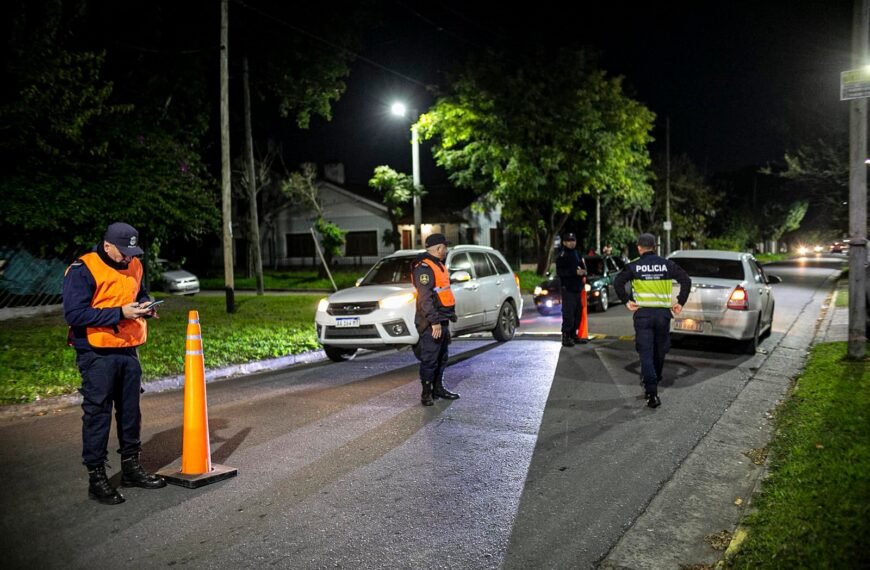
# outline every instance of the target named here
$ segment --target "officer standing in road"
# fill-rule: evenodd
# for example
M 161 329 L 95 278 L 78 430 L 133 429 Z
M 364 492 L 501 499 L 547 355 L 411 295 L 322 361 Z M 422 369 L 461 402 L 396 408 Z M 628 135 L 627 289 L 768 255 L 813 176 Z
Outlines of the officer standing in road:
M 636 348 L 639 354 L 644 387 L 648 406 L 654 408 L 662 405 L 656 389 L 661 378 L 665 356 L 670 347 L 670 321 L 673 314 L 678 316 L 689 295 L 691 280 L 688 274 L 673 261 L 661 257 L 655 254 L 656 239 L 652 234 L 644 233 L 637 238 L 637 245 L 640 257 L 626 265 L 613 282 L 619 297 L 634 314 L 634 323 L 636 338 Z M 672 299 L 673 279 L 679 283 L 680 289 L 675 304 Z M 631 295 L 626 290 L 626 285 L 631 282 Z
M 120 504 L 126 500 L 109 482 L 105 471 L 113 405 L 115 410 L 122 469 L 121 485 L 125 487 L 160 488 L 167 485 L 161 477 L 147 473 L 139 463 L 141 416 L 140 410 L 141 370 L 137 348 L 147 340 L 146 317 L 156 316 L 155 309 L 147 307 L 150 299 L 142 284 L 143 268 L 137 256 L 144 253 L 138 243 L 138 233 L 130 224 L 113 223 L 107 229 L 101 242 L 90 252 L 80 257 L 66 271 L 63 286 L 63 305 L 65 319 L 69 326 L 68 341 L 76 349 L 76 362 L 82 377 L 83 462 L 89 473 L 89 497 L 107 505 Z
M 436 233 L 428 236 L 425 242 L 426 252 L 420 254 L 413 264 L 413 283 L 417 292 L 415 322 L 420 339 L 415 351 L 421 362 L 420 369 L 420 379 L 422 383 L 421 403 L 425 406 L 432 406 L 435 398 L 454 400 L 461 396 L 447 390 L 443 384 L 443 376 L 448 360 L 448 345 L 450 341 L 449 321 L 456 321 L 455 301 L 450 286 L 449 274 L 444 264 L 449 243 L 443 234 Z
M 585 295 L 585 277 L 588 272 L 583 258 L 576 249 L 576 235 L 568 232 L 562 239 L 562 246 L 556 260 L 556 272 L 561 284 L 562 322 L 562 345 L 568 347 L 573 346 L 577 343 L 586 343 L 587 339 L 578 339 L 577 335 L 580 324 L 581 313 L 580 294 Z

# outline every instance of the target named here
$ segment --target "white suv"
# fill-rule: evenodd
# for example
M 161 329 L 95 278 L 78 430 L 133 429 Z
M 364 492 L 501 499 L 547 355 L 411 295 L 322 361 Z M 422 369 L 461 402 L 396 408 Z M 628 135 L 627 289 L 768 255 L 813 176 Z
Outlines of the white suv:
M 416 344 L 419 338 L 414 322 L 416 308 L 415 291 L 411 280 L 412 266 L 421 250 L 401 250 L 379 260 L 354 287 L 338 291 L 320 301 L 315 318 L 317 336 L 329 358 L 337 362 L 352 357 L 359 348 L 397 348 Z M 518 279 L 501 253 L 489 247 L 470 245 L 459 245 L 449 249 L 446 261 L 456 302 L 457 322 L 451 324 L 451 334 L 458 335 L 490 330 L 496 340 L 503 342 L 512 339 L 524 307 Z

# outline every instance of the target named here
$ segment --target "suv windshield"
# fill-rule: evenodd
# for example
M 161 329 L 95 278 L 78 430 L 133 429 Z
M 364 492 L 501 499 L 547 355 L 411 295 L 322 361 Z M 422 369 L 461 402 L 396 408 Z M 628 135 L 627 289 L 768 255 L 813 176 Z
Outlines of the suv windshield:
M 411 280 L 412 264 L 416 257 L 407 256 L 409 257 L 391 257 L 382 259 L 375 264 L 368 272 L 360 283 L 361 286 L 366 285 L 410 284 Z
M 735 260 L 714 259 L 706 258 L 688 258 L 678 257 L 673 260 L 692 277 L 707 278 L 715 278 L 735 280 L 745 280 L 743 264 L 739 261 Z

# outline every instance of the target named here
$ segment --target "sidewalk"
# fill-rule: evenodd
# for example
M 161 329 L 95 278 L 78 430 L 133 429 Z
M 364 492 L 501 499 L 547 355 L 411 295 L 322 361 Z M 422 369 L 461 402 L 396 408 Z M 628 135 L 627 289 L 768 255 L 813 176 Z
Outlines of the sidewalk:
M 815 294 L 815 300 L 804 307 L 802 315 L 767 354 L 758 354 L 733 373 L 746 375 L 746 384 L 738 397 L 691 453 L 601 563 L 599 567 L 608 570 L 659 570 L 685 568 L 710 568 L 723 557 L 723 550 L 711 547 L 717 534 L 729 539 L 752 502 L 752 497 L 767 468 L 764 464 L 756 465 L 751 458 L 762 456 L 773 434 L 773 411 L 804 367 L 809 348 L 820 342 L 842 341 L 847 339 L 848 309 L 836 307 L 837 288 L 833 277 Z

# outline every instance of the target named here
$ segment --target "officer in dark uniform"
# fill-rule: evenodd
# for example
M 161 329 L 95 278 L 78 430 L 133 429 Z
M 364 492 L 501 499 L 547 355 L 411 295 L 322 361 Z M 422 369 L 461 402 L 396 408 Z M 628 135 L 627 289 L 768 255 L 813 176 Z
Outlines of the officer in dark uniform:
M 421 403 L 425 406 L 432 406 L 435 398 L 454 400 L 460 396 L 449 391 L 443 386 L 443 376 L 448 360 L 448 345 L 450 341 L 449 322 L 456 321 L 455 302 L 450 286 L 449 276 L 444 262 L 446 258 L 448 242 L 443 234 L 436 233 L 428 236 L 425 242 L 426 252 L 420 254 L 413 264 L 413 283 L 417 291 L 415 324 L 420 337 L 419 343 L 415 348 L 415 353 L 420 360 L 420 379 L 422 383 Z
M 155 310 L 148 307 L 149 296 L 142 284 L 143 268 L 136 256 L 144 254 L 138 243 L 138 233 L 130 224 L 114 223 L 108 227 L 101 242 L 90 252 L 80 257 L 68 268 L 64 278 L 62 295 L 65 320 L 69 325 L 69 344 L 76 349 L 76 362 L 81 373 L 83 460 L 89 474 L 89 497 L 108 505 L 123 503 L 125 499 L 109 482 L 105 470 L 113 407 L 115 412 L 122 467 L 121 485 L 125 487 L 160 488 L 167 485 L 161 477 L 147 473 L 139 463 L 141 416 L 140 410 L 141 372 L 137 348 L 147 340 L 147 325 L 144 318 L 155 316 Z
M 634 324 L 636 336 L 636 348 L 639 354 L 644 387 L 648 406 L 655 408 L 662 404 L 657 392 L 657 386 L 662 377 L 665 356 L 670 347 L 670 322 L 672 314 L 679 314 L 690 293 L 691 281 L 689 275 L 674 262 L 656 255 L 654 251 L 656 244 L 655 235 L 644 233 L 637 238 L 637 245 L 640 257 L 626 265 L 613 282 L 619 297 L 634 314 Z M 675 303 L 672 298 L 673 279 L 679 283 L 680 290 Z M 631 295 L 626 290 L 626 285 L 631 282 Z
M 568 347 L 573 346 L 577 343 L 586 343 L 587 339 L 578 339 L 577 334 L 580 324 L 581 313 L 580 294 L 585 295 L 585 286 L 586 266 L 583 258 L 576 249 L 576 235 L 568 232 L 562 239 L 562 246 L 556 260 L 556 272 L 561 284 L 562 322 L 562 345 Z

